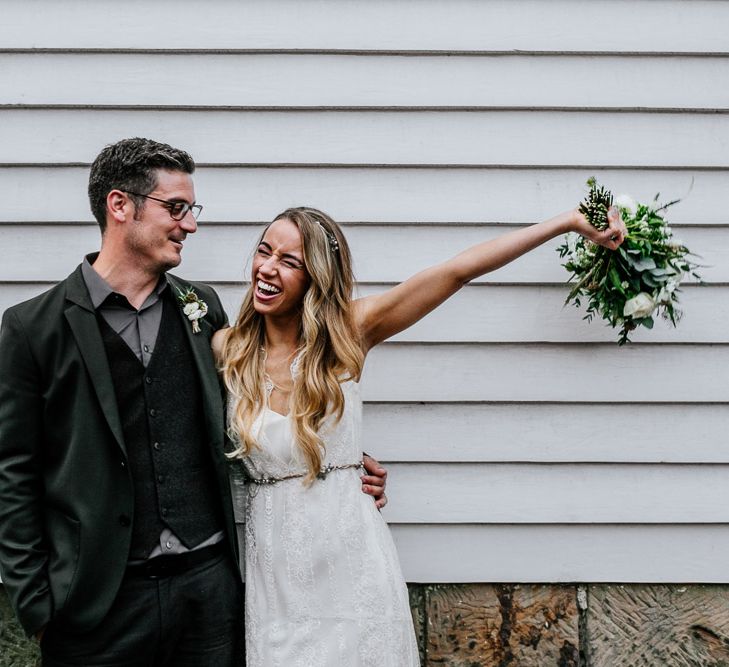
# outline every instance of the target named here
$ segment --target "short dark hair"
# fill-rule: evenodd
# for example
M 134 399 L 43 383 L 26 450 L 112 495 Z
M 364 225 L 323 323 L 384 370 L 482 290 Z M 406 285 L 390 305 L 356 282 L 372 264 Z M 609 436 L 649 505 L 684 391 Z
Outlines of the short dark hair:
M 106 229 L 106 199 L 109 192 L 115 189 L 131 191 L 141 194 L 149 194 L 157 187 L 157 170 L 177 171 L 192 174 L 195 169 L 195 164 L 191 156 L 186 152 L 166 144 L 143 138 L 129 138 L 107 146 L 103 149 L 91 165 L 88 188 L 88 193 L 91 210 L 103 234 Z M 142 197 L 130 195 L 138 211 L 142 211 L 146 200 Z

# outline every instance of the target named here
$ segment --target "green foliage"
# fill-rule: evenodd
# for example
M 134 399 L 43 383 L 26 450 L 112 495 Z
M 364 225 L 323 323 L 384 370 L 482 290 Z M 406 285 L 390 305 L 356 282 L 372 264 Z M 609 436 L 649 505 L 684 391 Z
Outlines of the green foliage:
M 661 212 L 676 202 L 658 206 L 658 194 L 651 204 L 639 204 L 624 196 L 617 199 L 617 205 L 627 229 L 626 241 L 614 252 L 571 232 L 558 250 L 560 257 L 566 260 L 563 265 L 571 274 L 572 288 L 566 301 L 580 307 L 584 299 L 587 304 L 585 319 L 591 321 L 596 315 L 605 320 L 614 328 L 620 327 L 618 344 L 629 342 L 629 334 L 639 326 L 651 329 L 657 314 L 675 326 L 681 318 L 681 311 L 677 308 L 679 285 L 685 276 L 690 275 L 700 280 L 696 270 L 700 266 L 689 259 L 690 251 L 676 239 Z M 601 230 L 607 226 L 607 209 L 612 205 L 613 197 L 609 191 L 598 185 L 594 178 L 588 181 L 591 190 L 579 209 L 592 225 Z
M 613 203 L 613 197 L 612 193 L 603 187 L 598 185 L 594 177 L 587 180 L 587 183 L 590 189 L 586 198 L 579 206 L 579 211 L 583 214 L 590 224 L 597 229 L 602 231 L 608 227 L 607 212 Z
M 39 655 L 38 644 L 35 640 L 27 638 L 15 618 L 6 593 L 0 585 L 0 667 L 34 667 L 39 664 Z

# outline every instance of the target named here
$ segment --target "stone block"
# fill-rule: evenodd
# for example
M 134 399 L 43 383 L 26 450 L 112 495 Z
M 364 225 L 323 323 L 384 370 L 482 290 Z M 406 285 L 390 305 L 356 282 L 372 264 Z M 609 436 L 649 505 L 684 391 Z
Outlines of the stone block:
M 589 667 L 729 667 L 729 589 L 725 586 L 693 585 L 633 585 L 593 585 L 588 588 L 586 638 Z
M 426 611 L 425 607 L 426 595 L 426 586 L 418 584 L 408 584 L 411 611 L 413 616 L 413 621 L 415 629 L 416 639 L 420 656 L 421 663 L 425 664 L 425 643 L 426 621 Z
M 426 590 L 426 666 L 445 665 L 452 667 L 474 667 L 484 665 L 498 667 L 516 666 L 533 667 L 579 667 L 578 613 L 575 586 L 541 585 L 505 585 L 471 584 L 429 586 Z

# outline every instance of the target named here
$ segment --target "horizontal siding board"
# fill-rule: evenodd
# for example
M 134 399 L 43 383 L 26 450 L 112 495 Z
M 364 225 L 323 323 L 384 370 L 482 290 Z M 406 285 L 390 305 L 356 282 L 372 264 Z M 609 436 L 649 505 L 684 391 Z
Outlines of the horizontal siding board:
M 399 282 L 428 266 L 441 262 L 473 244 L 493 238 L 506 232 L 509 228 L 472 226 L 466 227 L 430 226 L 424 229 L 395 225 L 387 227 L 371 226 L 346 226 L 345 231 L 352 249 L 356 277 L 363 282 Z M 60 280 L 81 260 L 83 254 L 99 247 L 99 229 L 92 226 L 9 225 L 0 228 L 0 237 L 6 258 L 0 265 L 0 281 L 37 281 Z M 259 226 L 234 227 L 209 224 L 187 238 L 183 252 L 184 262 L 180 270 L 188 279 L 212 282 L 239 281 L 248 277 L 248 265 L 257 239 L 263 228 Z M 569 276 L 555 250 L 561 241 L 555 239 L 529 254 L 475 282 L 533 283 L 538 282 L 563 283 Z M 701 273 L 706 283 L 729 282 L 729 245 L 725 228 L 698 227 L 682 229 L 681 240 L 701 256 L 701 261 L 708 266 Z M 37 256 L 45 258 L 43 262 L 28 262 L 26 256 L 27 248 L 33 248 Z
M 675 171 L 580 169 L 454 169 L 420 168 L 411 169 L 343 168 L 201 168 L 195 172 L 196 197 L 205 207 L 201 220 L 203 226 L 213 222 L 259 222 L 269 220 L 288 206 L 309 204 L 326 211 L 340 222 L 389 223 L 429 223 L 468 224 L 490 222 L 519 223 L 539 221 L 575 204 L 585 195 L 585 181 L 593 175 L 616 193 L 628 192 L 641 201 L 650 202 L 659 191 L 663 202 L 681 198 L 681 203 L 668 210 L 667 217 L 674 224 L 729 224 L 729 212 L 724 204 L 729 171 Z M 92 221 L 86 194 L 88 175 L 87 167 L 18 167 L 0 169 L 1 222 L 35 221 L 64 222 Z M 63 208 L 56 204 L 63 199 Z
M 397 336 L 392 340 L 411 342 L 498 342 L 512 341 L 533 342 L 615 342 L 618 333 L 600 320 L 584 321 L 585 308 L 565 307 L 564 302 L 568 292 L 566 287 L 558 286 L 541 287 L 496 285 L 469 285 L 414 326 Z M 630 338 L 635 342 L 696 342 L 720 343 L 729 342 L 729 289 L 723 286 L 717 287 L 687 285 L 683 288 L 679 303 L 684 316 L 677 328 L 660 319 L 652 330 L 640 329 Z M 382 291 L 382 288 L 368 286 L 359 290 L 363 295 Z
M 590 323 L 583 320 L 584 309 L 563 308 L 566 288 L 562 286 L 469 285 L 422 321 L 392 339 L 401 342 L 554 342 L 559 343 L 616 342 L 617 332 L 597 321 Z M 729 300 L 726 286 L 687 286 L 683 288 L 680 305 L 684 315 L 679 326 L 675 328 L 661 321 L 651 331 L 641 328 L 632 335 L 633 342 L 674 343 L 729 343 Z M 52 283 L 21 283 L 4 283 L 0 292 L 0 314 L 6 307 L 47 290 Z M 247 284 L 214 284 L 230 317 L 236 317 Z M 384 291 L 389 285 L 361 285 L 358 291 L 363 296 Z
M 123 6 L 110 0 L 56 0 L 50 1 L 4 0 L 3 11 L 4 30 L 0 46 L 6 48 L 271 49 L 393 49 L 601 51 L 727 51 L 725 27 L 729 22 L 729 8 L 725 2 L 672 0 L 630 2 L 623 0 L 602 0 L 588 3 L 572 0 L 546 3 L 534 0 L 479 2 L 475 0 L 460 0 L 444 3 L 434 0 L 396 3 L 380 0 L 352 4 L 326 0 L 229 3 L 221 3 L 215 11 L 199 3 L 159 0 L 153 3 L 133 2 Z M 648 30 L 630 29 L 636 26 L 651 26 Z
M 729 520 L 729 487 L 726 483 L 729 466 L 725 464 L 700 465 L 650 464 L 578 464 L 400 463 L 388 465 L 389 521 L 396 523 L 524 523 L 533 524 L 552 523 L 613 524 L 656 523 L 660 524 L 725 523 Z
M 717 369 L 729 367 L 729 346 L 646 345 L 618 347 L 614 345 L 529 345 L 519 344 L 489 345 L 387 344 L 374 349 L 368 357 L 363 383 L 364 399 L 375 401 L 460 401 L 611 402 L 724 402 L 729 400 L 729 381 L 724 373 L 717 373 Z
M 559 112 L 555 111 L 443 112 L 385 111 L 325 112 L 287 111 L 283 112 L 116 110 L 49 110 L 5 109 L 0 112 L 0 164 L 91 162 L 101 146 L 128 136 L 149 136 L 188 149 L 199 162 L 221 164 L 252 163 L 426 165 L 550 165 L 698 167 L 726 168 L 729 164 L 729 114 L 635 113 Z
M 597 320 L 589 323 L 584 320 L 585 308 L 563 307 L 568 289 L 562 285 L 539 286 L 533 285 L 470 284 L 414 326 L 391 339 L 403 342 L 561 342 L 565 343 L 616 342 L 617 332 Z M 718 286 L 686 284 L 682 289 L 679 305 L 684 317 L 677 328 L 659 319 L 653 330 L 639 329 L 630 337 L 634 342 L 671 343 L 729 343 L 729 300 L 726 286 Z M 228 313 L 235 317 L 247 284 L 218 284 L 217 288 Z M 391 285 L 359 285 L 358 294 L 364 296 L 384 292 Z
M 621 582 L 662 583 L 729 583 L 729 573 L 725 555 L 729 549 L 729 525 L 672 526 L 652 525 L 544 525 L 540 526 L 498 525 L 392 525 L 392 530 L 406 579 L 411 582 L 454 583 L 487 582 Z M 391 506 L 384 512 L 387 517 Z
M 502 106 L 535 107 L 616 107 L 729 109 L 729 91 L 723 83 L 729 79 L 729 58 L 595 57 L 591 58 L 562 56 L 433 57 L 249 54 L 70 54 L 46 53 L 0 54 L 0 105 L 128 105 L 133 88 L 135 105 L 278 107 L 483 107 Z
M 588 462 L 643 463 L 729 463 L 729 450 L 726 446 L 726 405 L 644 404 L 518 404 L 512 403 L 470 404 L 366 403 L 364 411 L 364 449 L 383 462 L 527 462 L 550 463 Z M 622 426 L 620 436 L 616 435 L 616 418 Z M 629 438 L 622 435 L 622 429 L 629 430 Z

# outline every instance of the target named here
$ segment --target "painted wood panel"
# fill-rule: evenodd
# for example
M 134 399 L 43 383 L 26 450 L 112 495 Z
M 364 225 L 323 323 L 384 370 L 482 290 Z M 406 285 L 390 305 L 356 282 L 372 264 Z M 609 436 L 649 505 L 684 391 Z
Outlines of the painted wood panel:
M 442 225 L 425 227 L 397 226 L 346 226 L 345 231 L 352 250 L 356 277 L 363 282 L 399 282 L 428 266 L 442 262 L 466 248 L 509 231 L 507 226 L 467 226 L 454 228 Z M 49 281 L 63 279 L 80 260 L 83 254 L 99 248 L 99 228 L 91 225 L 65 227 L 57 225 L 7 225 L 0 227 L 1 240 L 7 257 L 0 265 L 0 280 L 27 281 Z M 199 232 L 187 238 L 183 252 L 184 261 L 180 270 L 188 279 L 212 282 L 239 281 L 249 276 L 248 265 L 256 242 L 263 230 L 262 226 L 201 225 Z M 561 240 L 555 239 L 514 262 L 474 282 L 523 283 L 563 283 L 569 278 L 556 251 Z M 680 230 L 680 238 L 701 257 L 701 261 L 707 265 L 701 274 L 707 283 L 729 282 L 729 239 L 725 229 L 717 227 L 687 227 Z M 28 262 L 25 255 L 30 247 L 44 262 Z
M 187 241 L 181 275 L 215 282 L 229 311 L 235 311 L 249 251 L 261 223 L 286 206 L 312 202 L 344 222 L 354 249 L 363 293 L 372 293 L 471 244 L 575 204 L 593 172 L 609 186 L 647 200 L 659 189 L 670 199 L 690 194 L 670 215 L 678 235 L 703 256 L 708 286 L 685 289 L 686 320 L 677 331 L 658 328 L 628 348 L 617 348 L 603 326 L 583 324 L 578 310 L 561 310 L 565 274 L 551 245 L 468 287 L 446 307 L 371 355 L 364 379 L 366 447 L 391 467 L 389 518 L 410 581 L 728 581 L 723 556 L 727 549 L 725 412 L 729 388 L 720 369 L 727 367 L 729 252 L 725 198 L 729 149 L 727 78 L 729 3 L 723 1 L 521 0 L 340 3 L 330 0 L 196 4 L 169 0 L 152 3 L 6 0 L 0 43 L 0 223 L 0 310 L 64 277 L 99 240 L 85 198 L 87 166 L 103 145 L 125 136 L 151 136 L 188 149 L 202 165 L 196 176 L 198 198 L 206 207 L 199 234 Z M 620 107 L 612 111 L 558 111 L 552 107 Z M 148 106 L 141 109 L 97 109 L 94 105 Z M 406 110 L 466 106 L 490 110 Z M 316 107 L 313 110 L 266 111 L 270 107 Z M 68 105 L 65 109 L 22 108 L 35 105 Z M 634 107 L 670 112 L 624 112 Z M 99 28 L 114 20 L 114 33 Z
M 0 164 L 26 164 L 91 162 L 101 146 L 129 136 L 149 136 L 187 149 L 202 163 L 393 165 L 480 165 L 639 166 L 728 168 L 729 160 L 729 114 L 625 113 L 534 111 L 449 112 L 427 111 L 323 112 L 106 110 L 5 109 L 0 111 Z
M 722 556 L 729 548 L 729 525 L 664 526 L 658 525 L 500 525 L 393 525 L 392 529 L 406 580 L 414 582 L 580 582 L 640 582 L 647 583 L 670 582 L 682 583 L 703 582 L 729 583 L 729 571 Z
M 328 212 L 338 221 L 346 223 L 428 223 L 469 224 L 489 222 L 522 223 L 543 220 L 581 200 L 586 191 L 585 181 L 593 175 L 617 193 L 626 192 L 647 203 L 660 193 L 662 202 L 682 198 L 681 203 L 671 208 L 668 217 L 673 224 L 729 225 L 729 212 L 723 204 L 729 176 L 729 171 L 560 169 L 376 168 L 264 168 L 248 167 L 211 168 L 201 167 L 195 173 L 196 197 L 205 207 L 201 220 L 203 227 L 215 222 L 238 223 L 259 223 L 272 219 L 275 214 L 289 206 L 309 204 Z M 86 194 L 88 167 L 16 167 L 0 169 L 1 221 L 88 222 L 93 225 Z
M 508 344 L 481 345 L 393 344 L 376 347 L 368 357 L 363 382 L 363 394 L 366 400 L 424 402 L 436 401 L 599 402 L 726 402 L 729 398 L 729 378 L 716 370 L 729 367 L 729 345 L 636 345 L 619 348 L 614 345 L 577 344 L 572 345 Z
M 561 286 L 495 285 L 470 285 L 419 323 L 391 340 L 406 342 L 559 342 L 563 343 L 616 342 L 616 332 L 598 322 L 588 323 L 583 320 L 584 310 L 562 307 L 567 288 Z M 688 285 L 683 288 L 681 306 L 684 316 L 678 328 L 659 321 L 651 332 L 641 328 L 633 336 L 634 342 L 657 343 L 729 343 L 729 303 L 725 298 L 725 287 Z M 45 291 L 52 283 L 12 283 L 4 283 L 0 295 L 0 313 L 9 306 Z M 215 287 L 230 318 L 235 318 L 247 284 L 215 283 Z M 383 291 L 391 285 L 361 285 L 358 291 L 362 296 Z M 178 273 L 186 278 L 184 269 Z M 74 266 L 70 265 L 66 269 L 69 273 Z
M 538 0 L 497 0 L 486 3 L 475 0 L 424 0 L 394 3 L 383 0 L 353 3 L 325 0 L 264 2 L 218 3 L 214 9 L 197 3 L 161 0 L 151 3 L 134 2 L 123 6 L 111 0 L 60 0 L 40 2 L 5 0 L 3 10 L 4 29 L 0 46 L 6 48 L 245 49 L 381 49 L 410 50 L 549 51 L 728 52 L 725 27 L 729 22 L 729 8 L 726 3 L 708 0 L 594 1 L 567 0 L 545 3 Z M 646 30 L 630 29 L 635 26 L 650 26 Z M 113 22 L 114 30 L 103 29 Z
M 0 53 L 0 104 L 27 105 L 118 105 L 284 107 L 568 107 L 729 109 L 729 92 L 723 83 L 729 79 L 729 58 L 601 57 L 548 56 L 537 58 L 525 55 L 493 56 L 363 56 L 295 54 L 228 54 L 217 51 L 205 54 L 45 53 Z
M 725 482 L 729 467 L 725 464 L 702 465 L 652 464 L 567 464 L 411 463 L 390 465 L 388 479 L 388 521 L 396 523 L 422 523 L 437 524 L 460 523 L 575 523 L 579 524 L 690 523 L 725 523 L 729 521 L 729 486 Z
M 614 330 L 598 321 L 589 323 L 584 320 L 584 308 L 563 307 L 567 293 L 565 285 L 534 285 L 470 284 L 424 319 L 391 340 L 405 342 L 565 342 L 615 342 L 617 338 Z M 688 283 L 682 289 L 680 307 L 684 315 L 679 326 L 675 328 L 659 319 L 651 332 L 641 327 L 632 337 L 633 342 L 656 343 L 729 343 L 729 303 L 725 297 L 726 287 L 722 285 L 697 285 Z M 215 284 L 228 313 L 235 318 L 247 284 Z M 361 297 L 382 292 L 392 286 L 383 284 L 362 284 L 356 291 Z
M 464 404 L 446 403 L 366 403 L 364 411 L 364 447 L 382 462 L 527 462 L 550 463 L 590 462 L 657 463 L 729 463 L 729 451 L 726 445 L 726 404 L 651 404 L 625 403 L 569 404 L 497 403 Z M 616 437 L 616 422 L 621 430 L 629 433 L 629 437 Z

